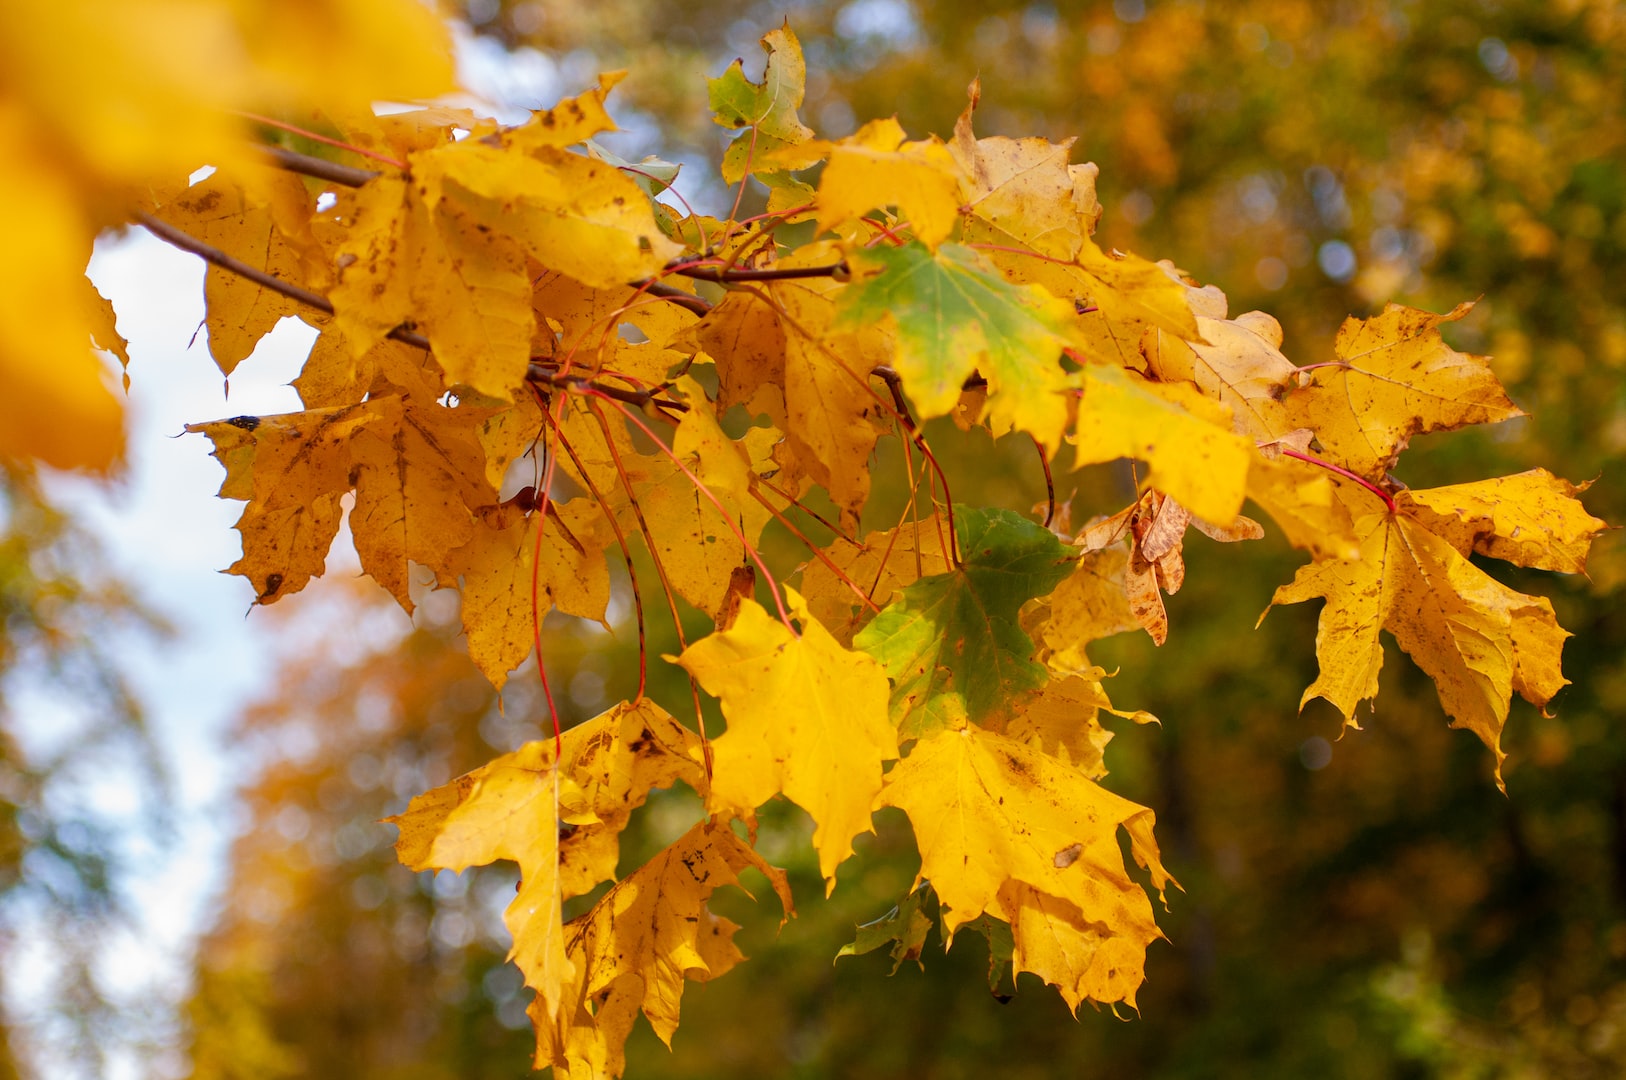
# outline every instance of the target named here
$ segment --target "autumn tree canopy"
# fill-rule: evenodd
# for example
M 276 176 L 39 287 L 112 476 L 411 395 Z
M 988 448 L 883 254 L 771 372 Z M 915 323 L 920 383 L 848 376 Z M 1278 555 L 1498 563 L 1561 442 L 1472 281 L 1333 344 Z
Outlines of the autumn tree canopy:
M 1154 720 L 1113 697 L 1089 647 L 1118 633 L 1178 639 L 1163 599 L 1182 589 L 1189 531 L 1229 544 L 1229 559 L 1272 531 L 1308 558 L 1271 603 L 1320 602 L 1316 677 L 1296 704 L 1324 698 L 1355 728 L 1378 695 L 1385 632 L 1435 684 L 1441 718 L 1479 737 L 1498 785 L 1512 697 L 1545 707 L 1566 683 L 1554 605 L 1487 574 L 1479 559 L 1577 575 L 1603 525 L 1545 468 L 1417 490 L 1397 478 L 1412 438 L 1521 417 L 1486 358 L 1453 349 L 1441 334 L 1473 301 L 1440 315 L 1400 305 L 1344 322 L 1325 361 L 1295 365 L 1279 322 L 1164 263 L 1098 244 L 1097 167 L 1072 161 L 1072 141 L 978 135 L 978 83 L 946 137 L 912 133 L 887 116 L 824 139 L 800 115 L 809 70 L 792 26 L 767 29 L 760 75 L 737 62 L 705 87 L 712 121 L 732 134 L 720 176 L 736 195 L 725 217 L 694 212 L 664 160 L 623 161 L 594 140 L 612 130 L 616 73 L 514 126 L 430 100 L 450 87 L 449 47 L 428 10 L 408 1 L 349 0 L 292 16 L 253 3 L 138 14 L 87 2 L 7 15 L 2 117 L 18 150 L 0 175 L 15 252 L 0 291 L 0 362 L 28 393 L 11 399 L 0 449 L 61 468 L 114 469 L 122 449 L 117 406 L 86 344 L 121 353 L 113 312 L 80 272 L 99 230 L 138 225 L 205 260 L 208 346 L 226 378 L 284 316 L 320 331 L 297 383 L 302 412 L 197 421 L 226 473 L 220 496 L 242 502 L 240 574 L 258 606 L 284 601 L 321 574 L 344 521 L 363 570 L 411 615 L 425 586 L 457 592 L 468 657 L 498 691 L 532 656 L 554 732 L 419 795 L 396 817 L 398 859 L 414 871 L 515 863 L 521 877 L 505 917 L 536 1035 L 535 1064 L 571 1076 L 619 1076 L 636 1016 L 670 1042 L 687 982 L 720 978 L 745 958 L 711 896 L 754 870 L 789 920 L 796 907 L 786 876 L 756 849 L 759 811 L 780 796 L 807 812 L 826 894 L 881 807 L 906 815 L 921 859 L 915 884 L 847 949 L 918 958 L 927 927 L 987 934 L 995 958 L 1049 982 L 1068 1005 L 1135 1006 L 1160 905 L 1180 902 L 1158 847 L 1154 811 L 1109 790 L 1102 714 Z M 638 674 L 608 711 L 561 731 L 541 626 L 551 611 L 637 636 Z M 943 444 L 990 437 L 1023 447 L 1043 499 L 1021 509 L 956 501 Z M 636 868 L 624 868 L 619 837 L 652 791 L 683 784 L 699 795 L 705 817 Z M 1066 497 L 1081 471 L 1128 459 L 1136 482 L 1126 505 Z M 654 694 L 651 668 L 675 665 L 689 692 Z M 187 45 L 179 61 L 137 46 L 157 32 Z M 678 650 L 661 656 L 643 644 L 668 619 Z M 795 538 L 794 558 L 772 558 L 764 536 Z

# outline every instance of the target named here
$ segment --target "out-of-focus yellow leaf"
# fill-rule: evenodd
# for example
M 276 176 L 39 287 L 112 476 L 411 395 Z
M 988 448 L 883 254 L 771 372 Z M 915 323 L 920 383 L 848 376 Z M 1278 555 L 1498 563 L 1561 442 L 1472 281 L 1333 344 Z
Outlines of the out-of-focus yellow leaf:
M 897 757 L 897 735 L 888 715 L 888 682 L 880 665 L 866 654 L 845 649 L 813 618 L 797 593 L 787 590 L 788 609 L 801 626 L 800 638 L 753 601 L 744 601 L 733 626 L 694 643 L 676 660 L 721 702 L 729 730 L 715 741 L 711 809 L 748 814 L 780 792 L 809 812 L 816 825 L 813 839 L 828 892 L 834 889 L 837 866 L 851 854 L 853 836 L 870 830 L 871 803 L 881 787 L 883 762 Z
M 172 0 L 130 5 L 112 0 L 65 0 L 51 4 L 8 4 L 0 13 L 0 139 L 7 151 L 0 165 L 0 197 L 13 211 L 1 218 L 17 280 L 0 279 L 0 352 L 13 404 L 0 419 L 0 454 L 38 457 L 62 467 L 109 468 L 122 450 L 120 410 L 83 345 L 95 317 L 75 296 L 95 231 L 126 219 L 137 186 L 181 178 L 205 163 L 225 170 L 252 157 L 246 122 L 233 110 L 278 111 L 331 103 L 342 96 L 364 106 L 383 98 L 437 94 L 451 87 L 449 38 L 433 12 L 412 0 L 342 0 L 275 4 L 260 0 Z M 240 341 L 220 346 L 227 368 L 246 350 Z M 229 318 L 216 327 L 229 338 Z

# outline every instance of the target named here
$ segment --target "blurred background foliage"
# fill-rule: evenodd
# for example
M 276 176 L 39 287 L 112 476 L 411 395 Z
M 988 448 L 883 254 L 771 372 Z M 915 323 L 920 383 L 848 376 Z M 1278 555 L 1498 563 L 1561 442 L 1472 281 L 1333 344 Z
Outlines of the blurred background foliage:
M 945 955 L 934 933 L 921 969 L 877 954 L 830 963 L 856 923 L 878 918 L 906 892 L 917 866 L 906 823 L 885 814 L 823 904 L 802 815 L 781 803 L 764 812 L 763 853 L 791 869 L 802 913 L 775 937 L 776 905 L 721 895 L 751 962 L 715 983 L 689 986 L 670 1054 L 641 1022 L 630 1046 L 630 1076 L 1611 1077 L 1626 1074 L 1626 734 L 1615 727 L 1626 712 L 1626 548 L 1612 535 L 1600 542 L 1588 581 L 1487 566 L 1517 588 L 1552 595 L 1567 629 L 1566 690 L 1549 718 L 1517 703 L 1506 734 L 1508 797 L 1497 793 L 1483 746 L 1447 728 L 1430 684 L 1392 647 L 1374 715 L 1342 739 L 1330 709 L 1294 707 L 1313 674 L 1314 607 L 1254 618 L 1301 558 L 1273 538 L 1241 550 L 1195 541 L 1164 649 L 1135 634 L 1099 646 L 1117 704 L 1156 712 L 1160 728 L 1120 724 L 1107 785 L 1154 808 L 1167 864 L 1186 890 L 1172 895 L 1135 1019 L 1085 1012 L 1075 1022 L 1053 992 L 1026 978 L 1009 1004 L 989 993 L 985 945 L 969 932 Z M 709 123 L 702 82 L 738 54 L 761 70 L 757 36 L 788 17 L 809 57 L 808 122 L 829 137 L 894 112 L 912 134 L 949 133 L 973 76 L 983 79 L 979 134 L 1078 136 L 1074 159 L 1099 162 L 1103 243 L 1169 260 L 1230 294 L 1232 314 L 1260 307 L 1280 317 L 1297 363 L 1327 360 L 1339 321 L 1396 300 L 1437 311 L 1485 297 L 1449 334 L 1459 348 L 1489 354 L 1530 420 L 1417 442 L 1399 474 L 1416 487 L 1544 466 L 1593 487 L 1590 510 L 1626 523 L 1626 5 L 1605 0 L 1247 0 L 1231 4 L 1146 0 L 1070 4 L 885 0 L 820 3 L 469 0 L 460 11 L 482 43 L 547 62 L 579 90 L 601 69 L 624 67 L 621 151 L 689 161 L 681 187 L 705 205 L 723 201 L 704 174 L 726 135 Z M 396 865 L 382 818 L 415 794 L 542 733 L 534 670 L 519 674 L 500 703 L 464 657 L 451 597 L 431 594 L 406 637 L 361 649 L 341 618 L 240 727 L 250 824 L 236 844 L 229 887 L 198 960 L 191 1049 L 197 1077 L 512 1077 L 526 1069 L 531 1040 L 499 916 L 515 884 L 512 868 L 417 876 Z M 631 635 L 549 623 L 548 666 L 570 719 L 589 717 L 631 691 L 635 658 Z M 933 434 L 961 500 L 1028 508 L 1043 492 L 1030 449 L 944 429 Z M 695 819 L 695 796 L 679 790 L 653 798 L 623 846 L 629 868 Z M 1077 520 L 1127 502 L 1127 473 L 1106 469 L 1062 480 Z M 883 452 L 869 528 L 892 524 L 902 463 Z M 681 715 L 688 692 L 669 670 L 654 694 Z M 674 650 L 657 611 L 651 654 Z M 359 621 L 380 597 L 345 598 Z
M 32 473 L 0 464 L 0 947 L 10 978 L 26 980 L 27 995 L 0 1025 L 0 1080 L 21 1076 L 30 1043 L 49 1040 L 63 1059 L 100 1073 L 105 1048 L 132 1033 L 131 1015 L 98 978 L 97 963 L 114 935 L 132 924 L 113 882 L 129 862 L 128 833 L 137 830 L 161 843 L 170 824 L 164 809 L 168 782 L 119 649 L 133 638 L 162 641 L 166 625 L 105 569 L 105 552 L 99 539 L 51 502 Z M 111 790 L 101 783 L 113 762 L 129 782 Z

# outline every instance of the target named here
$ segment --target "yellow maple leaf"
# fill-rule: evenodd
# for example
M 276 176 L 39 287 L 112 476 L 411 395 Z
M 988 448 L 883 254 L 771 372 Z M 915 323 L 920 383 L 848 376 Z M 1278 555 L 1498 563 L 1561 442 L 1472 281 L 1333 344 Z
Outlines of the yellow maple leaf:
M 468 543 L 448 553 L 440 574 L 449 581 L 461 580 L 461 615 L 471 660 L 500 691 L 510 673 L 533 651 L 533 570 L 536 553 L 536 532 L 541 516 L 509 503 L 477 511 L 473 535 Z M 535 577 L 538 620 L 552 607 L 581 618 L 603 622 L 610 597 L 610 580 L 603 553 L 607 542 L 614 542 L 598 507 L 587 498 L 561 503 L 550 499 L 541 545 L 542 567 Z
M 1013 976 L 1030 971 L 1056 987 L 1074 1014 L 1083 1000 L 1108 1003 L 1121 1001 L 1135 1008 L 1137 990 L 1144 980 L 1145 949 L 1160 933 L 1146 939 L 1144 928 L 1137 933 L 1125 933 L 1088 919 L 1074 904 L 1013 880 L 1004 884 L 989 912 L 1011 924 Z
M 974 726 L 958 730 L 944 730 L 922 739 L 889 775 L 877 804 L 899 807 L 911 818 L 922 859 L 919 878 L 931 882 L 944 906 L 943 924 L 946 935 L 986 913 L 1012 921 L 1011 903 L 1025 898 L 1008 890 L 1014 884 L 1070 905 L 1076 930 L 1098 927 L 1103 934 L 1128 940 L 1134 957 L 1142 960 L 1146 945 L 1159 936 L 1146 892 L 1127 875 L 1119 847 L 1118 828 L 1126 829 L 1136 861 L 1149 870 L 1160 893 L 1171 880 L 1163 869 L 1152 833 L 1153 812 L 1110 793 L 1076 770 L 1020 742 Z M 1040 944 L 1031 942 L 1029 948 L 1037 969 Z M 1075 979 L 1068 984 L 1075 993 L 1083 984 Z
M 767 876 L 789 917 L 794 910 L 786 876 L 748 847 L 724 824 L 703 821 L 607 892 L 590 911 L 565 927 L 575 975 L 558 1007 L 538 999 L 529 1010 L 537 1032 L 536 1066 L 552 1065 L 568 1076 L 619 1077 L 625 1067 L 623 1047 L 638 1012 L 642 1011 L 658 1036 L 669 1045 L 677 1026 L 685 978 L 700 981 L 720 976 L 744 957 L 731 940 L 739 926 L 710 912 L 706 905 L 715 889 L 737 884 L 740 871 L 753 867 Z
M 1075 432 L 1076 467 L 1126 457 L 1138 458 L 1149 463 L 1148 485 L 1173 497 L 1207 521 L 1231 522 L 1241 509 L 1253 454 L 1252 443 L 1232 432 L 1228 410 L 1181 383 L 1158 383 L 1111 365 L 1089 365 L 1084 370 L 1084 389 Z
M 1322 560 L 1300 568 L 1293 582 L 1277 589 L 1271 606 L 1324 598 L 1316 640 L 1320 672 L 1300 702 L 1321 696 L 1342 711 L 1347 725 L 1356 727 L 1355 710 L 1360 701 L 1375 697 L 1383 655 L 1380 632 L 1387 629 L 1416 664 L 1434 680 L 1441 704 L 1454 727 L 1468 728 L 1494 752 L 1498 785 L 1503 754 L 1499 742 L 1513 692 L 1542 707 L 1567 683 L 1560 671 L 1560 655 L 1567 633 L 1558 626 L 1550 600 L 1520 593 L 1490 578 L 1446 539 L 1429 530 L 1429 522 L 1439 520 L 1437 511 L 1414 517 L 1412 507 L 1432 502 L 1432 492 L 1401 492 L 1396 498 L 1397 514 L 1382 508 L 1353 517 L 1361 552 L 1357 561 Z M 1566 542 L 1552 547 L 1574 553 Z
M 535 111 L 526 123 L 502 131 L 499 138 L 503 145 L 523 151 L 530 151 L 542 147 L 562 148 L 583 142 L 594 135 L 619 129 L 605 108 L 605 101 L 611 90 L 624 79 L 626 71 L 600 73 L 598 86 L 575 97 L 562 100 L 551 109 Z
M 1155 717 L 1143 710 L 1127 711 L 1114 708 L 1102 683 L 1107 673 L 1099 666 L 1072 670 L 1048 683 L 1045 687 L 1012 703 L 1008 713 L 990 728 L 1074 768 L 1095 781 L 1107 775 L 1103 754 L 1114 734 L 1100 725 L 1098 713 L 1103 710 L 1141 724 L 1157 722 Z
M 427 168 L 447 182 L 443 194 L 476 224 L 513 238 L 539 261 L 590 286 L 610 288 L 649 277 L 682 252 L 682 247 L 666 237 L 657 223 L 649 201 L 637 184 L 610 164 L 544 145 L 528 153 L 464 141 L 414 157 L 414 169 Z
M 1131 552 L 1123 545 L 1117 544 L 1083 553 L 1075 570 L 1050 593 L 1023 610 L 1023 625 L 1040 649 L 1038 658 L 1055 672 L 1092 669 L 1084 649 L 1090 642 L 1141 627 L 1127 599 L 1126 576 Z
M 836 869 L 852 852 L 852 837 L 871 830 L 871 804 L 882 783 L 882 763 L 897 757 L 897 736 L 888 714 L 889 683 L 881 666 L 866 654 L 845 649 L 811 616 L 800 596 L 787 589 L 787 607 L 803 629 L 799 638 L 752 600 L 743 601 L 735 625 L 692 644 L 677 660 L 721 704 L 729 729 L 713 742 L 714 772 L 709 806 L 714 810 L 748 814 L 780 792 L 811 814 L 816 826 L 813 839 L 828 892 L 834 890 Z
M 1286 398 L 1290 426 L 1311 428 L 1329 460 L 1374 481 L 1381 480 L 1413 435 L 1511 419 L 1525 414 L 1512 404 L 1484 357 L 1460 353 L 1446 345 L 1438 329 L 1441 324 L 1462 318 L 1474 305 L 1466 302 L 1443 316 L 1390 303 L 1382 314 L 1369 319 L 1346 319 L 1335 341 L 1336 362 L 1307 374 L 1309 385 Z
M 639 452 L 623 420 L 613 408 L 604 410 L 615 452 L 606 442 L 604 431 L 584 406 L 568 408 L 560 427 L 627 536 L 645 531 L 676 592 L 706 613 L 715 614 L 725 597 L 733 570 L 748 560 L 735 528 L 754 546 L 771 514 L 749 494 L 750 464 L 745 447 L 724 435 L 711 408 L 695 407 L 682 415 L 670 450 L 688 470 L 687 475 L 665 451 Z M 676 384 L 696 404 L 706 402 L 704 392 L 687 376 Z M 695 486 L 697 478 L 723 506 L 723 513 Z
M 897 591 L 927 576 L 946 573 L 952 569 L 945 547 L 947 524 L 927 519 L 868 534 L 861 545 L 843 541 L 825 549 L 833 568 L 818 558 L 809 562 L 803 570 L 801 590 L 812 613 L 840 644 L 848 645 L 871 611 L 835 573 L 838 569 L 881 607 L 890 602 Z
M 248 417 L 187 426 L 186 431 L 207 434 L 215 446 L 213 454 L 227 470 L 219 497 L 248 501 L 236 526 L 242 537 L 242 557 L 227 571 L 250 579 L 259 603 L 269 603 L 302 589 L 311 577 L 320 575 L 342 515 L 338 500 L 350 488 L 350 444 L 355 435 L 374 419 L 372 411 L 365 405 L 359 404 L 278 416 Z
M 572 812 L 569 819 L 574 827 L 559 842 L 559 888 L 565 898 L 586 894 L 601 882 L 615 878 L 620 854 L 619 836 L 652 789 L 664 789 L 681 780 L 697 791 L 705 791 L 705 774 L 700 739 L 647 697 L 635 703 L 624 702 L 564 732 L 561 762 L 564 773 L 581 792 L 581 813 Z
M 1230 409 L 1236 430 L 1256 441 L 1275 439 L 1297 426 L 1289 419 L 1284 401 L 1298 368 L 1279 351 L 1283 340 L 1281 327 L 1273 317 L 1261 312 L 1248 312 L 1234 320 L 1199 317 L 1196 323 L 1205 343 L 1184 341 L 1161 332 L 1143 346 L 1151 373 L 1163 381 L 1187 380 Z
M 412 870 L 441 869 L 456 871 L 501 860 L 516 862 L 522 875 L 518 891 L 503 916 L 514 942 L 509 955 L 550 1011 L 557 1010 L 578 971 L 566 953 L 559 882 L 559 822 L 574 817 L 592 819 L 577 784 L 556 767 L 553 742 L 536 740 L 446 784 L 413 798 L 405 812 L 383 820 L 401 829 L 396 847 L 399 860 Z
M 184 191 L 160 209 L 159 216 L 193 236 L 258 269 L 296 285 L 305 285 L 302 256 L 280 231 L 269 203 L 252 203 L 241 186 L 219 171 Z M 273 329 L 283 316 L 307 310 L 296 301 L 231 272 L 210 265 L 205 276 L 206 321 L 210 352 L 222 373 L 229 376 L 238 363 L 250 355 L 261 337 Z M 298 177 L 284 173 L 261 179 L 262 191 L 274 187 L 304 195 L 304 187 Z
M 1068 166 L 1073 138 L 1055 144 L 1037 137 L 1014 139 L 1003 137 L 976 138 L 971 121 L 980 99 L 980 82 L 972 82 L 969 103 L 957 121 L 948 149 L 962 171 L 962 196 L 967 217 L 963 224 L 963 241 L 1023 246 L 1043 255 L 1070 261 L 1092 229 L 1099 207 L 1094 198 L 1094 166 Z
M 1541 468 L 1511 476 L 1432 489 L 1407 491 L 1400 498 L 1412 516 L 1463 554 L 1478 553 L 1528 567 L 1570 573 L 1584 573 L 1587 553 L 1594 536 L 1608 528 L 1607 523 L 1590 515 L 1574 496 L 1589 485 L 1573 485 Z
M 454 409 L 435 404 L 422 405 L 405 398 L 384 395 L 365 402 L 372 419 L 351 441 L 351 468 L 355 474 L 356 502 L 349 521 L 362 569 L 388 591 L 411 613 L 409 561 L 435 567 L 444 565 L 447 554 L 469 542 L 474 532 L 472 508 L 495 502 L 495 492 L 486 486 L 483 456 L 473 432 L 480 419 L 472 408 Z
M 934 248 L 951 234 L 959 212 L 960 186 L 955 161 L 945 146 L 935 139 L 911 142 L 895 118 L 871 121 L 853 135 L 833 143 L 812 142 L 798 149 L 798 154 L 814 148 L 828 154 L 829 161 L 820 179 L 817 197 L 819 227 L 832 231 L 875 209 L 895 206 L 916 237 L 929 248 Z

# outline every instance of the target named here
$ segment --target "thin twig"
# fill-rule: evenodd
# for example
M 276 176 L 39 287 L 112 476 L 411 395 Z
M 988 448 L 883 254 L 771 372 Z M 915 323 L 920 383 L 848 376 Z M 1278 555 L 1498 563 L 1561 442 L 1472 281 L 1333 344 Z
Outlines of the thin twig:
M 1053 478 L 1046 450 L 1043 444 L 1029 432 L 1030 436 L 1037 451 L 1044 474 L 1047 492 L 1047 510 L 1043 524 L 1046 529 L 1051 526 L 1055 513 L 1056 507 L 1055 490 Z
M 553 428 L 554 434 L 613 528 L 625 563 L 634 599 L 639 651 L 639 666 L 638 689 L 632 704 L 640 703 L 645 696 L 647 679 L 647 644 L 644 606 L 630 548 L 623 530 L 612 509 L 562 429 L 547 410 L 546 403 L 539 400 L 544 417 Z
M 1376 495 L 1383 501 L 1391 515 L 1397 514 L 1397 506 L 1392 496 L 1382 488 L 1350 470 L 1314 456 L 1281 446 L 1281 454 L 1325 469 L 1354 482 Z
M 874 612 L 879 613 L 881 609 L 835 562 L 783 513 L 772 505 L 756 486 L 751 485 L 750 494 L 765 508 L 842 582 L 856 595 L 863 604 Z
M 677 274 L 694 279 L 721 283 L 736 282 L 751 282 L 819 278 L 835 276 L 848 270 L 845 261 L 827 266 L 754 269 L 730 269 L 707 266 L 692 266 L 673 270 Z

